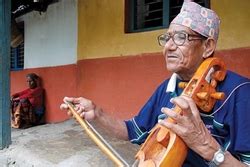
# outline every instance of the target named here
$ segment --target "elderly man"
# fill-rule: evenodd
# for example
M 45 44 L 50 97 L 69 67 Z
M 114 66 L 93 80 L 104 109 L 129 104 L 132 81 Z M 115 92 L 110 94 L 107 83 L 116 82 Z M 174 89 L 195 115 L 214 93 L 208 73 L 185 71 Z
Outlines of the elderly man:
M 215 50 L 219 32 L 219 19 L 215 12 L 209 9 L 203 7 L 193 2 L 184 2 L 181 11 L 171 23 L 169 28 L 166 33 L 158 37 L 159 44 L 164 47 L 163 53 L 165 57 L 166 65 L 167 69 L 173 73 L 172 77 L 166 80 L 157 88 L 155 92 L 141 110 L 138 115 L 129 120 L 124 121 L 112 118 L 99 107 L 89 100 L 82 97 L 76 98 L 71 98 L 65 97 L 65 100 L 75 104 L 77 112 L 84 118 L 88 120 L 94 119 L 122 139 L 129 140 L 134 143 L 140 144 L 144 142 L 150 131 L 154 126 L 158 122 L 174 132 L 185 142 L 189 149 L 187 157 L 183 165 L 185 167 L 202 167 L 204 166 L 237 167 L 250 165 L 250 100 L 250 80 L 228 70 L 225 80 L 218 85 L 218 91 L 224 92 L 227 97 L 224 101 L 218 101 L 211 112 L 208 114 L 200 113 L 192 99 L 184 96 L 180 96 L 181 90 L 176 86 L 179 81 L 189 81 L 192 77 L 199 66 L 205 59 L 212 56 Z M 182 110 L 184 114 L 180 115 L 171 109 L 174 105 L 178 105 Z M 162 116 L 174 119 L 175 123 L 168 122 L 164 119 L 159 121 Z M 67 105 L 61 104 L 61 110 L 67 109 Z

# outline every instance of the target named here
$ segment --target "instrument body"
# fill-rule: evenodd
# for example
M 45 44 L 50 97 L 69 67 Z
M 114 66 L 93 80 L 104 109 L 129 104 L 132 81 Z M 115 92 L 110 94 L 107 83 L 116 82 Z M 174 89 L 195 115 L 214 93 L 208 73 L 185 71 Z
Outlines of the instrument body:
M 188 148 L 185 144 L 182 139 L 165 127 L 157 123 L 138 152 L 135 157 L 139 162 L 139 166 L 146 167 L 166 166 L 177 167 L 181 167 L 186 157 Z M 188 83 L 181 83 L 178 85 L 184 89 L 181 95 L 184 95 L 192 98 L 198 107 L 205 112 L 210 112 L 215 104 L 216 100 L 223 99 L 225 94 L 221 92 L 216 92 L 217 81 L 221 81 L 225 78 L 226 72 L 225 65 L 223 61 L 218 58 L 208 58 L 202 63 L 192 78 Z M 181 115 L 181 110 L 178 106 L 174 106 L 174 111 Z M 173 122 L 174 120 L 166 117 L 167 121 Z

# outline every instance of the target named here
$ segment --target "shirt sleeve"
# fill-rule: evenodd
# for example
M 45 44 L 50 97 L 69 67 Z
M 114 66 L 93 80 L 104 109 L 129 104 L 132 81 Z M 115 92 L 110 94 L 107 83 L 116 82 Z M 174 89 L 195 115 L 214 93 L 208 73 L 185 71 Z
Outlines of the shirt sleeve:
M 220 100 L 216 102 L 215 107 L 212 114 L 213 122 L 212 134 L 224 149 L 228 151 L 236 158 L 242 162 L 249 165 L 250 163 L 250 80 L 235 73 L 227 70 L 227 74 L 225 79 L 222 83 L 218 84 L 218 90 L 225 93 L 225 100 Z
M 231 118 L 229 119 L 230 125 L 230 134 L 229 149 L 232 150 L 232 154 L 245 164 L 250 165 L 250 93 L 249 95 L 250 89 L 250 82 L 245 82 L 245 84 L 243 83 L 241 87 L 235 92 L 235 102 L 234 106 L 231 102 L 231 107 L 233 108 L 233 112 L 227 117 Z
M 26 89 L 22 91 L 14 94 L 12 95 L 14 98 L 22 96 L 28 92 L 29 90 L 30 89 Z
M 33 98 L 37 96 L 40 96 L 41 95 L 43 90 L 39 87 L 38 87 L 34 89 L 28 89 L 24 91 L 21 93 L 19 93 L 19 98 Z
M 236 120 L 236 124 L 235 137 L 236 138 L 235 143 L 235 149 L 239 156 L 241 161 L 247 164 L 248 165 L 250 165 L 250 99 L 245 99 L 238 103 L 237 102 L 236 108 L 240 108 L 239 109 L 235 110 L 240 112 L 243 114 L 240 114 L 240 113 L 236 115 L 237 117 L 235 118 L 240 120 Z M 242 112 L 241 111 L 245 110 Z
M 157 123 L 158 119 L 158 115 L 162 114 L 161 113 L 160 108 L 161 110 L 160 98 L 161 100 L 162 93 L 166 93 L 166 84 L 165 82 L 158 87 L 158 88 L 150 98 L 140 111 L 139 114 L 132 118 L 132 119 L 125 121 L 127 127 L 129 138 L 129 140 L 133 143 L 140 144 L 144 142 L 149 133 L 149 132 L 154 126 Z
M 244 96 L 240 98 L 236 105 L 235 111 L 235 115 L 233 120 L 235 123 L 234 129 L 231 131 L 233 136 L 232 137 L 234 141 L 233 140 L 234 149 L 238 156 L 241 161 L 249 165 L 250 165 L 250 96 L 248 95 L 244 95 Z M 248 94 L 249 94 L 250 87 L 250 83 L 249 86 L 248 93 L 244 92 L 241 93 Z

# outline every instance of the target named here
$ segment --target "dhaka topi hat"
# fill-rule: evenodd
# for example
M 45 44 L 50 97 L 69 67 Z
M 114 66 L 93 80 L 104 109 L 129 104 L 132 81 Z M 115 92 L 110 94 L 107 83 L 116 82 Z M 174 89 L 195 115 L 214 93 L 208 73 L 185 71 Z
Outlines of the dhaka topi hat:
M 185 26 L 198 33 L 206 37 L 211 37 L 216 41 L 218 40 L 219 30 L 220 19 L 214 11 L 207 8 L 203 7 L 196 3 L 189 0 L 184 1 L 184 2 L 180 12 L 173 20 L 170 24 L 176 24 Z

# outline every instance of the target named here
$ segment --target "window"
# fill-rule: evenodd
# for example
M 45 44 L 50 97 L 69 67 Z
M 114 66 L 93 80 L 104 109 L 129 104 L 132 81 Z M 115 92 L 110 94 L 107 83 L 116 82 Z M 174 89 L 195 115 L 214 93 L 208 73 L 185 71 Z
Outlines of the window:
M 126 4 L 125 6 L 126 10 L 125 14 L 126 20 L 125 24 L 126 26 L 126 32 L 136 32 L 154 30 L 158 29 L 167 28 L 169 24 L 173 19 L 180 11 L 181 7 L 183 3 L 183 0 L 126 0 Z M 210 8 L 210 1 L 208 0 L 193 0 L 203 6 Z
M 12 19 L 11 22 L 11 40 L 10 57 L 10 67 L 12 71 L 17 70 L 22 70 L 24 67 L 24 41 L 23 37 L 24 31 L 24 22 L 22 21 L 17 23 L 15 19 Z
M 11 61 L 10 59 L 11 65 L 10 63 L 11 70 L 19 70 L 23 69 L 24 65 L 24 43 L 22 42 L 19 46 L 15 48 L 11 48 L 11 52 L 9 53 L 11 53 L 10 57 Z

